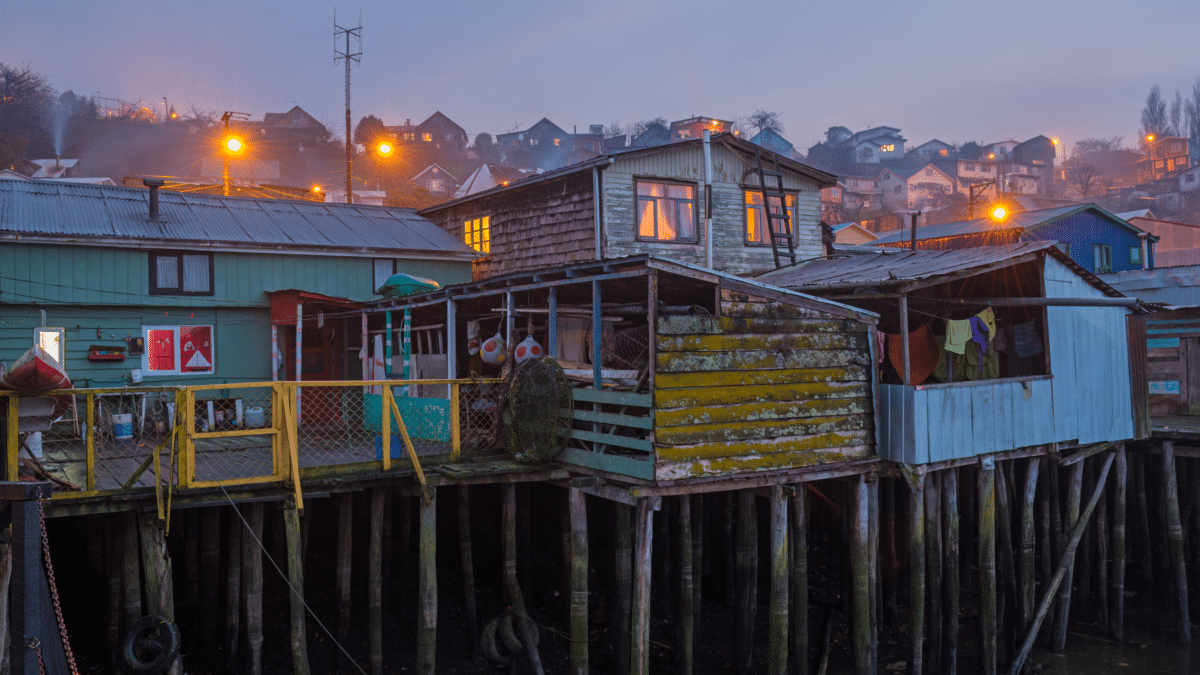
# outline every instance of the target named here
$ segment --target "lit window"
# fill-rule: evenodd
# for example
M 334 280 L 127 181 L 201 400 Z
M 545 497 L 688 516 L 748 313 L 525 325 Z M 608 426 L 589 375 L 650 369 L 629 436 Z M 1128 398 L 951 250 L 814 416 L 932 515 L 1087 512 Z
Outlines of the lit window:
M 422 141 L 427 142 L 431 142 L 432 140 L 432 133 L 427 132 L 422 134 Z
M 489 216 L 483 216 L 466 220 L 464 224 L 464 242 L 478 252 L 486 255 L 490 253 L 490 239 Z
M 211 254 L 187 254 L 175 252 L 150 252 L 149 257 L 150 285 L 149 295 L 210 296 L 214 294 L 212 282 L 213 262 Z
M 879 149 L 882 152 L 891 152 L 895 151 L 895 144 L 888 144 L 886 145 L 881 145 Z
M 186 325 L 176 326 L 143 326 L 142 332 L 145 344 L 145 351 L 142 358 L 142 368 L 147 375 L 171 375 L 212 374 L 215 370 L 213 330 L 211 325 L 194 326 Z
M 432 193 L 439 193 L 443 191 L 443 187 L 444 183 L 441 179 L 431 179 L 427 181 L 427 190 Z
M 529 142 L 531 146 L 535 146 L 538 145 L 538 139 L 531 138 L 530 140 L 529 138 Z
M 555 138 L 554 141 L 554 145 L 559 147 L 561 139 Z
M 1094 268 L 1094 273 L 1108 273 L 1112 272 L 1112 245 L 1093 244 Z
M 48 354 L 57 361 L 60 365 L 64 365 L 65 351 L 65 328 L 55 328 L 39 327 L 34 329 L 36 343 Z
M 696 237 L 696 205 L 695 186 L 663 183 L 637 182 L 638 238 L 660 241 L 694 241 Z
M 939 151 L 938 149 L 938 154 L 943 157 L 947 156 L 949 152 L 945 149 L 940 149 Z
M 744 195 L 746 211 L 746 243 L 752 245 L 770 245 L 770 237 L 767 233 L 768 223 L 763 208 L 763 195 L 761 191 L 745 190 Z M 793 232 L 796 230 L 795 225 L 796 218 L 795 195 L 787 194 L 786 201 Z M 773 213 L 780 213 L 778 198 L 773 198 L 771 206 Z M 834 189 L 835 197 L 838 190 Z

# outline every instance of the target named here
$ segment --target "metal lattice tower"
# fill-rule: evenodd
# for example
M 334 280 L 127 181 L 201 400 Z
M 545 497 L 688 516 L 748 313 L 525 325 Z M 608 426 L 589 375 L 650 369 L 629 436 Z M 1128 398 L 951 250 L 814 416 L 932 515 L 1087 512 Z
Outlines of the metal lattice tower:
M 335 62 L 344 61 L 345 65 L 345 115 L 346 135 L 345 139 L 346 147 L 346 204 L 353 203 L 352 191 L 353 175 L 353 141 L 352 136 L 350 95 L 351 77 L 351 63 L 361 63 L 362 49 L 362 29 L 361 10 L 359 25 L 353 28 L 343 28 L 337 24 L 335 9 L 334 23 L 335 27 L 334 38 Z M 351 36 L 357 40 L 358 52 L 351 52 Z M 339 51 L 339 40 L 343 35 L 345 39 L 345 51 Z

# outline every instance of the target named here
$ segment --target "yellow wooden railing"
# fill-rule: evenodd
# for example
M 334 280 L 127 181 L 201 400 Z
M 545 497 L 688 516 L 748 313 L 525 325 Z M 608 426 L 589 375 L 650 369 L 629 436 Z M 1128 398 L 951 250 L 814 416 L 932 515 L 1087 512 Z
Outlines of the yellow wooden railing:
M 420 484 L 425 485 L 424 465 L 434 460 L 455 463 L 463 460 L 463 439 L 479 433 L 480 417 L 487 419 L 494 407 L 481 392 L 501 380 L 393 380 L 389 381 L 277 382 L 196 385 L 177 387 L 132 387 L 38 392 L 0 392 L 0 410 L 7 412 L 5 480 L 30 472 L 58 482 L 53 499 L 77 499 L 151 491 L 156 494 L 160 513 L 168 496 L 194 490 L 270 484 L 288 486 L 302 505 L 301 483 L 305 478 L 375 473 L 397 470 L 412 471 Z M 41 437 L 43 459 L 35 461 L 33 432 L 22 430 L 19 414 L 22 400 L 40 396 L 70 400 L 67 410 Z M 110 409 L 124 407 L 126 400 L 132 404 L 133 428 L 118 428 Z M 251 425 L 250 410 L 243 402 L 262 402 L 263 426 Z M 403 461 L 392 457 L 393 435 L 403 444 Z M 416 398 L 416 387 L 441 391 L 437 397 Z M 423 457 L 418 455 L 415 438 L 433 449 Z M 463 405 L 473 412 L 463 420 Z M 217 409 L 231 416 L 223 420 Z

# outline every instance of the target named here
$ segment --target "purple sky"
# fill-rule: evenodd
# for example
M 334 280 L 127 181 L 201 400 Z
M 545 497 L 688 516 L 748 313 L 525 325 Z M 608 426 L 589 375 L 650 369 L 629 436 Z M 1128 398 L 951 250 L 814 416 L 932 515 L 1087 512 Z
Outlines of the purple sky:
M 925 0 L 827 3 L 791 2 L 526 2 L 360 2 L 336 7 L 341 25 L 357 25 L 360 6 L 364 25 L 363 62 L 353 69 L 353 121 L 372 113 L 390 124 L 421 120 L 439 109 L 472 133 L 524 129 L 545 115 L 562 127 L 701 115 L 730 119 L 762 108 L 780 112 L 789 138 L 803 150 L 831 127 L 899 126 L 913 146 L 935 137 L 950 143 L 1057 136 L 1069 143 L 1084 137 L 1120 135 L 1133 142 L 1146 93 L 1157 82 L 1168 99 L 1180 88 L 1186 95 L 1200 74 L 1200 43 L 1168 28 L 1200 25 L 1200 3 L 1156 0 L 1079 3 L 1015 0 L 999 3 Z M 42 2 L 0 1 L 0 63 L 32 65 L 58 89 L 160 103 L 165 95 L 181 114 L 193 107 L 249 112 L 254 118 L 300 105 L 340 134 L 344 123 L 344 69 L 332 61 L 334 4 L 307 2 Z

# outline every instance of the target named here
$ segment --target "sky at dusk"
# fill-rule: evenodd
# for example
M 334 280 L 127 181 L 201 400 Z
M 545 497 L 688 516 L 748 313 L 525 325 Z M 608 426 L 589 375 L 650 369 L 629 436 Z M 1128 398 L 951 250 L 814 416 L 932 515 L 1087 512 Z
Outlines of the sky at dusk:
M 0 0 L 0 63 L 29 64 L 57 89 L 161 104 L 164 96 L 185 116 L 193 108 L 243 111 L 255 118 L 300 105 L 341 135 L 344 127 L 344 67 L 333 62 L 333 14 L 343 26 L 363 25 L 362 62 L 352 70 L 352 119 L 373 113 L 389 125 L 420 120 L 439 109 L 469 131 L 495 134 L 526 128 L 544 116 L 563 127 L 699 115 L 730 119 L 760 108 L 780 112 L 789 138 L 802 149 L 821 139 L 828 126 L 895 126 L 914 146 L 935 137 L 950 143 L 1059 136 L 1069 144 L 1083 137 L 1122 136 L 1131 144 L 1148 89 L 1157 82 L 1168 100 L 1200 79 L 1200 42 L 1170 28 L 1200 26 L 1200 2 L 1143 0 L 952 2 L 929 0 L 821 3 L 800 2 L 614 1 L 602 3 L 534 2 L 300 2 L 35 2 Z

